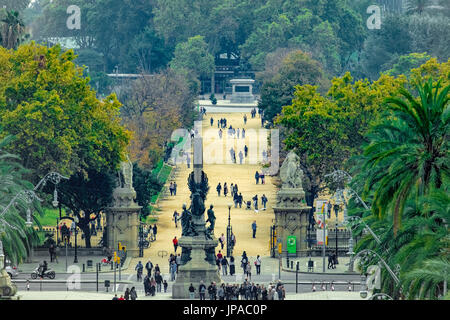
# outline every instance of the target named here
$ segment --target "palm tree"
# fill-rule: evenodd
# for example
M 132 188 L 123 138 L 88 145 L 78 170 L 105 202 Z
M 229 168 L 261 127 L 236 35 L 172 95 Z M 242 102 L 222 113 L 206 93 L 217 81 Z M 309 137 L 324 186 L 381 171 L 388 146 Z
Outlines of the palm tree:
M 379 125 L 374 126 L 369 135 L 370 143 L 364 150 L 365 162 L 363 170 L 369 172 L 365 184 L 365 194 L 370 193 L 373 189 L 373 213 L 383 218 L 387 212 L 392 212 L 394 232 L 395 237 L 401 224 L 401 219 L 404 205 L 413 190 L 417 197 L 427 194 L 431 186 L 440 189 L 444 176 L 448 176 L 449 170 L 448 148 L 449 142 L 449 94 L 450 86 L 441 89 L 439 82 L 434 86 L 431 79 L 424 84 L 416 84 L 418 95 L 417 99 L 405 89 L 400 90 L 401 98 L 389 98 L 385 100 L 387 108 L 390 112 Z
M 1 23 L 0 28 L 0 35 L 2 40 L 2 44 L 4 48 L 11 49 L 16 49 L 23 39 L 25 32 L 25 26 L 23 22 L 19 16 L 19 12 L 15 11 L 8 11 L 3 19 L 0 20 Z
M 425 10 L 428 6 L 432 4 L 432 1 L 430 0 L 408 0 L 407 3 L 406 11 L 408 14 L 412 14 L 417 13 L 421 15 Z
M 21 177 L 29 172 L 19 164 L 19 158 L 7 152 L 2 149 L 14 139 L 12 136 L 7 136 L 0 140 L 0 237 L 7 257 L 14 263 L 21 262 L 29 255 L 32 245 L 37 243 L 38 239 L 36 232 L 31 228 L 27 228 L 25 224 L 25 213 L 29 205 L 23 198 L 17 198 L 14 205 L 5 210 L 15 196 L 22 191 L 32 189 L 32 184 Z

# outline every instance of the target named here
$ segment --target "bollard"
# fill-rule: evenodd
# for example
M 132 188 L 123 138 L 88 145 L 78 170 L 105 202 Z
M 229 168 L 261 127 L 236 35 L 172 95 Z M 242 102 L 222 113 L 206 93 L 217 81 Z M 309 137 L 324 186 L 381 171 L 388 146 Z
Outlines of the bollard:
M 101 263 L 98 263 L 98 269 L 100 273 L 101 271 Z
M 293 261 L 291 261 L 291 263 L 290 268 L 293 269 Z
M 287 257 L 287 268 L 289 268 L 289 258 L 288 253 L 286 259 Z
M 85 271 L 85 265 L 83 262 L 82 269 L 83 274 Z
M 113 268 L 114 262 L 110 261 L 112 262 L 110 262 L 111 270 L 113 270 L 114 266 Z

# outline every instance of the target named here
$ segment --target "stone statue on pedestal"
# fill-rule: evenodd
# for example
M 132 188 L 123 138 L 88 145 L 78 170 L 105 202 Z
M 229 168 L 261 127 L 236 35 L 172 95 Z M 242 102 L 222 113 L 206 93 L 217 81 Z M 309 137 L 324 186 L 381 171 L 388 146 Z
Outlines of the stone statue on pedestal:
M 287 156 L 280 169 L 280 177 L 282 181 L 282 188 L 304 189 L 302 187 L 303 172 L 300 167 L 300 159 L 298 155 L 292 150 Z
M 183 236 L 193 236 L 197 234 L 193 228 L 191 211 L 187 210 L 187 205 L 183 203 L 183 209 L 181 217 L 182 235 Z

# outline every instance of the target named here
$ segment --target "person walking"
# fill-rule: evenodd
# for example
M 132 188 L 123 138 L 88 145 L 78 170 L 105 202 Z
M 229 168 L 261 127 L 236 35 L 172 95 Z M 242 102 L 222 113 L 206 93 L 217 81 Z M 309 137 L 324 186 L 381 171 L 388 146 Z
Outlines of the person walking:
M 263 171 L 262 171 L 259 176 L 261 181 L 261 184 L 265 184 L 265 175 Z
M 130 291 L 130 296 L 131 300 L 137 300 L 138 297 L 137 294 L 135 287 L 132 287 Z
M 227 196 L 228 192 L 228 187 L 226 182 L 225 182 L 223 187 L 223 191 L 225 198 Z
M 153 268 L 153 265 L 150 259 L 149 259 L 146 264 L 145 267 L 147 271 L 147 276 L 150 277 L 151 277 L 151 273 Z
M 224 234 L 224 233 L 221 233 L 223 234 L 219 237 L 219 241 L 221 246 L 221 250 L 225 249 L 224 248 L 225 239 Z
M 261 198 L 262 203 L 263 207 L 263 210 L 266 210 L 266 205 L 268 201 L 267 197 L 266 197 L 264 193 L 263 196 Z
M 256 213 L 258 212 L 258 197 L 256 194 L 252 199 L 254 204 L 254 208 Z
M 179 214 L 175 209 L 173 216 L 173 220 L 175 224 L 176 229 L 177 228 L 179 216 Z
M 255 238 L 256 234 L 257 227 L 256 220 L 252 223 L 252 227 L 253 235 L 252 237 Z
M 236 193 L 232 193 L 234 194 L 233 199 L 233 203 L 234 201 L 235 208 L 237 208 L 239 201 L 239 195 Z
M 203 280 L 200 281 L 199 290 L 199 296 L 200 300 L 205 300 L 206 288 L 205 283 L 204 285 Z
M 260 176 L 258 170 L 257 172 L 256 170 L 255 175 L 256 184 L 259 184 L 259 180 Z
M 214 122 L 214 120 L 212 116 L 210 119 L 210 125 L 213 126 Z
M 150 281 L 150 292 L 151 296 L 155 296 L 156 290 L 156 282 L 153 276 Z
M 130 298 L 130 289 L 128 288 L 127 287 L 124 293 L 124 298 L 125 300 L 129 300 Z
M 246 271 L 246 267 L 248 262 L 248 258 L 245 250 L 242 255 L 241 264 L 242 269 L 243 267 L 243 272 L 245 275 Z
M 247 124 L 247 116 L 248 115 L 244 114 L 244 124 Z
M 222 267 L 222 274 L 224 275 L 228 275 L 227 268 L 228 270 L 228 261 L 225 255 L 221 261 Z
M 175 281 L 176 276 L 177 266 L 175 262 L 176 261 L 172 261 L 170 265 L 170 271 L 171 277 L 171 281 Z
M 173 184 L 174 196 L 176 196 L 177 189 L 177 185 L 175 181 Z
M 142 261 L 139 261 L 135 268 L 135 271 L 137 271 L 137 280 L 138 282 L 142 281 L 142 277 L 143 269 L 144 268 L 141 262 Z
M 217 192 L 218 192 L 218 196 L 220 197 L 220 193 L 222 189 L 221 183 L 219 182 L 216 188 Z
M 238 199 L 239 208 L 242 208 L 243 198 L 242 194 L 240 193 L 239 192 Z
M 186 154 L 186 161 L 187 167 L 189 170 L 191 161 L 190 154 L 188 151 Z
M 156 288 L 157 292 L 161 292 L 161 290 L 163 279 L 160 273 L 161 272 L 157 272 L 155 276 Z
M 170 182 L 169 191 L 170 191 L 170 195 L 173 196 L 173 182 Z
M 178 246 L 178 240 L 176 236 L 175 236 L 173 240 L 172 240 L 174 248 L 175 253 L 176 253 Z
M 261 265 L 261 259 L 259 255 L 257 255 L 257 257 L 255 261 L 256 273 L 258 275 L 260 275 Z
M 241 131 L 241 138 L 244 139 L 245 139 L 245 134 L 246 132 L 244 127 Z
M 238 155 L 240 160 L 240 164 L 242 165 L 243 164 L 243 160 L 244 156 L 243 155 L 242 150 L 241 150 Z
M 166 293 L 167 292 L 168 284 L 166 280 L 164 280 L 163 283 L 164 293 Z
M 235 273 L 235 260 L 233 256 L 230 256 L 229 267 L 230 265 L 230 274 L 232 277 Z
M 157 230 L 157 226 L 158 225 L 154 224 L 153 229 L 153 234 L 154 240 L 156 240 Z
M 192 301 L 195 297 L 195 289 L 192 283 L 191 283 L 188 290 L 189 292 L 189 296 Z
M 247 262 L 246 271 L 245 269 L 246 275 L 250 281 L 251 279 L 251 266 L 250 262 Z

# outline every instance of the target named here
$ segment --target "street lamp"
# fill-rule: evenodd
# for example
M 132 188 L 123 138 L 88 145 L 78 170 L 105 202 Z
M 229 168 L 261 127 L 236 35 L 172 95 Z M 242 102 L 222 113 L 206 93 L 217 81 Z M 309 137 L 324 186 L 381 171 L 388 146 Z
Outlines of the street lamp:
M 232 230 L 231 223 L 231 209 L 232 205 L 229 203 L 228 205 L 229 213 L 227 231 L 227 255 L 229 258 L 232 254 L 231 234 Z
M 77 250 L 77 239 L 78 231 L 78 227 L 77 225 L 79 221 L 78 216 L 75 215 L 74 219 L 75 227 L 75 248 L 74 259 L 74 263 L 78 263 Z
M 141 220 L 139 230 L 139 257 L 143 257 L 144 253 L 144 243 L 143 228 L 143 224 Z

